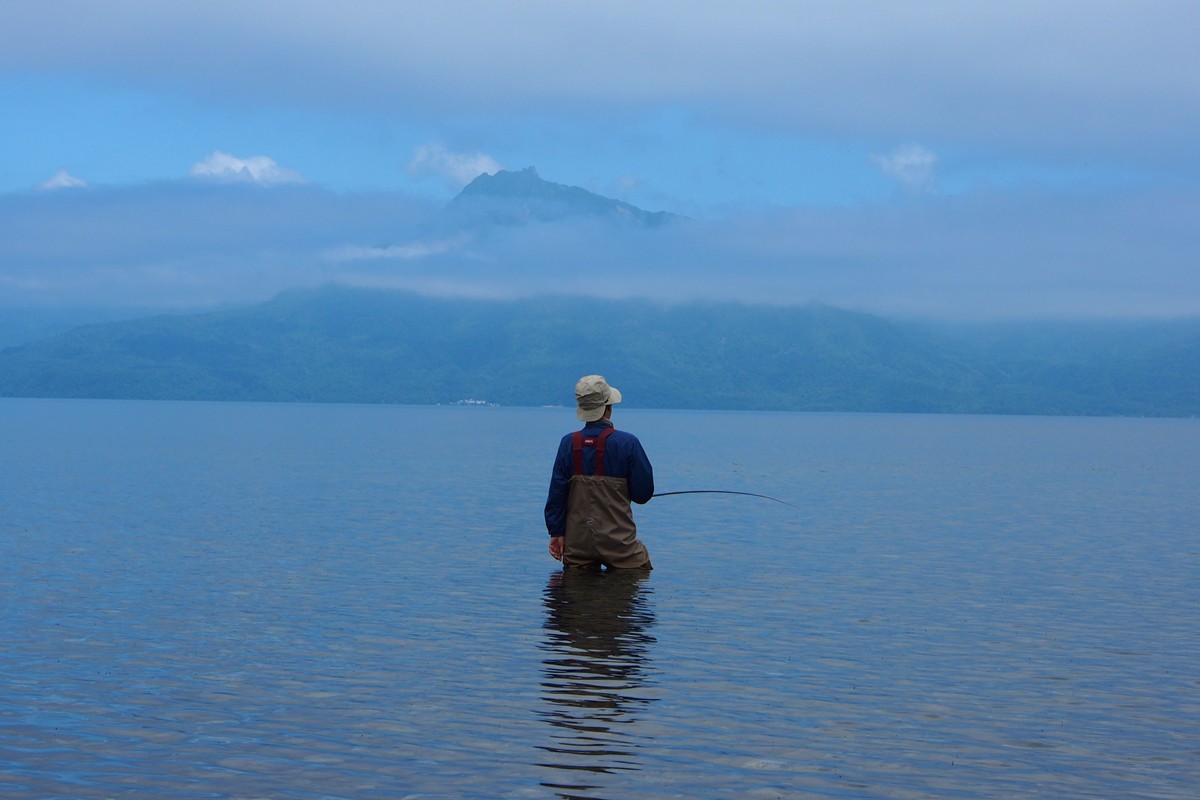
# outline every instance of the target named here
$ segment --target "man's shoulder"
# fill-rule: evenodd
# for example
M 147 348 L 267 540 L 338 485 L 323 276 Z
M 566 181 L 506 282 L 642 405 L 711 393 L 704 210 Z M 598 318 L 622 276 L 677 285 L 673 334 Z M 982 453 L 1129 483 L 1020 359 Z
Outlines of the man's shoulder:
M 620 445 L 640 445 L 640 441 L 636 435 L 628 431 L 614 430 L 609 439 L 614 441 Z

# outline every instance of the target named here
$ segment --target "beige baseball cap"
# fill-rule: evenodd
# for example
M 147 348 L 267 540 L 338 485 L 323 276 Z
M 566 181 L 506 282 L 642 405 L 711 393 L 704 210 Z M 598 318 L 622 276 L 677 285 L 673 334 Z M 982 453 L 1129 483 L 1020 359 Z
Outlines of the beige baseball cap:
M 616 388 L 609 386 L 604 377 L 599 375 L 589 375 L 582 378 L 577 382 L 575 391 L 577 403 L 577 415 L 580 420 L 587 422 L 595 422 L 603 417 L 606 405 L 621 403 L 622 395 Z

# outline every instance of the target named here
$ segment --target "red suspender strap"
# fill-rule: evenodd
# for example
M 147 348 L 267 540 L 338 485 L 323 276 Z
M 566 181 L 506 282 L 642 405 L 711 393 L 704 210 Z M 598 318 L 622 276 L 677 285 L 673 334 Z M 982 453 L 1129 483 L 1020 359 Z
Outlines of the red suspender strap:
M 606 439 L 614 432 L 615 428 L 608 426 L 598 438 L 596 445 L 595 458 L 595 467 L 594 474 L 600 476 L 604 476 L 604 459 Z
M 582 450 L 583 442 L 583 436 L 581 431 L 576 431 L 573 436 L 573 475 L 579 475 L 583 474 Z
M 604 476 L 604 457 L 606 440 L 616 429 L 608 426 L 599 436 L 584 436 L 581 430 L 574 433 L 572 446 L 574 475 L 584 475 L 582 452 L 584 446 L 595 448 L 595 464 L 594 475 Z

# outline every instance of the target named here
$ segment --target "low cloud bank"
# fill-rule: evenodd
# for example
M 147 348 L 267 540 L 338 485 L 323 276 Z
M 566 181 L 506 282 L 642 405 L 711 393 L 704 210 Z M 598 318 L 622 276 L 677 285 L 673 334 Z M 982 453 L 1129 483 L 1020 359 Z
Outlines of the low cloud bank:
M 589 220 L 493 227 L 461 227 L 442 210 L 398 193 L 338 194 L 308 185 L 285 183 L 271 188 L 235 183 L 182 182 L 129 188 L 0 195 L 0 305 L 8 307 L 80 303 L 185 307 L 261 301 L 284 289 L 333 283 L 406 289 L 441 295 L 506 298 L 554 293 L 680 301 L 723 300 L 781 304 L 817 302 L 887 315 L 964 319 L 1179 316 L 1200 314 L 1200 282 L 1193 258 L 1200 248 L 1194 221 L 1200 213 L 1200 195 L 1193 191 L 1125 188 L 1104 193 L 1067 195 L 1034 189 L 955 196 L 918 195 L 890 204 L 830 209 L 789 209 L 766 214 L 684 221 L 654 229 Z

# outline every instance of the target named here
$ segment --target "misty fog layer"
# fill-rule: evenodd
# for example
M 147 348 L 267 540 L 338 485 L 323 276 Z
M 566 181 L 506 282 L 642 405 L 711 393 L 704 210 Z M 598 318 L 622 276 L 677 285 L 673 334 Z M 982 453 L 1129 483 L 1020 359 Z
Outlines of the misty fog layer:
M 80 304 L 191 308 L 262 301 L 285 289 L 329 284 L 406 289 L 442 296 L 513 298 L 548 292 L 675 301 L 716 299 L 778 304 L 824 303 L 873 313 L 940 318 L 1109 317 L 1200 315 L 1199 201 L 1185 190 L 1123 188 L 1085 194 L 1033 190 L 922 197 L 885 205 L 787 209 L 682 219 L 654 227 L 585 216 L 512 225 L 482 224 L 402 193 L 337 193 L 311 186 L 209 185 L 177 181 L 143 186 L 0 195 L 0 305 L 12 307 Z

